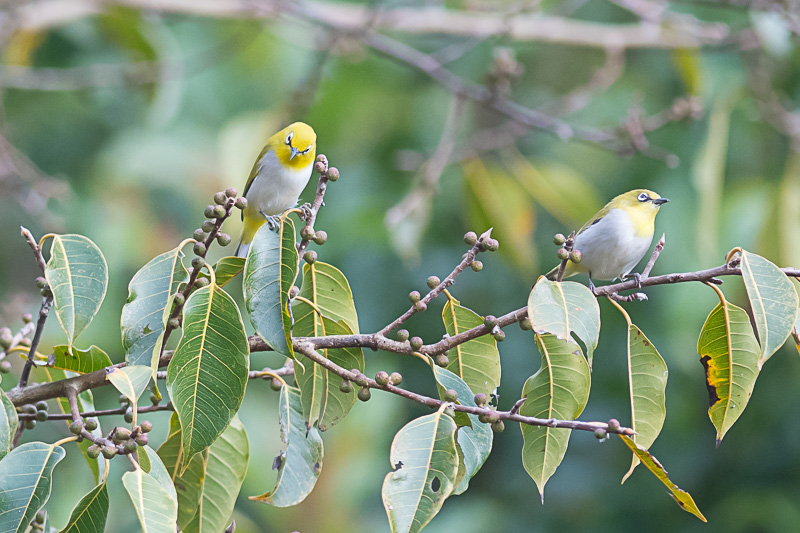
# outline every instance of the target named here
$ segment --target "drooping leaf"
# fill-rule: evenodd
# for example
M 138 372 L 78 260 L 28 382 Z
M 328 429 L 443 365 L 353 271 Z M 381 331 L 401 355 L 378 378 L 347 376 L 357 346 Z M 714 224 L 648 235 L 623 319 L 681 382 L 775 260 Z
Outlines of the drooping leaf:
M 2 404 L 0 410 L 0 460 L 11 451 L 13 440 L 19 424 L 19 422 L 15 407 L 4 391 L 0 388 L 0 404 Z
M 446 499 L 453 491 L 457 478 L 459 462 L 455 436 L 457 427 L 454 420 L 444 413 L 444 405 L 435 413 L 420 417 L 406 424 L 394 437 L 391 448 L 390 460 L 393 470 L 385 476 L 382 488 L 382 497 L 392 533 L 409 533 L 421 531 L 438 512 Z
M 666 363 L 655 347 L 636 325 L 630 324 L 628 330 L 628 367 L 632 428 L 636 433 L 631 439 L 643 449 L 649 449 L 661 431 L 666 415 L 666 398 L 665 394 L 668 372 Z M 623 478 L 622 483 L 632 474 L 634 469 L 640 462 L 638 456 L 634 454 L 631 467 Z
M 243 289 L 245 301 L 251 321 L 257 332 L 272 349 L 286 357 L 294 357 L 291 340 L 291 319 L 288 308 L 288 293 L 296 279 L 298 259 L 295 243 L 295 229 L 292 220 L 287 217 L 281 218 L 280 235 L 271 230 L 266 224 L 259 229 L 254 237 L 244 268 Z
M 281 437 L 286 446 L 275 459 L 273 468 L 277 468 L 278 472 L 276 487 L 270 492 L 257 496 L 250 496 L 251 500 L 268 503 L 277 507 L 286 507 L 294 505 L 304 500 L 314 487 L 322 468 L 323 452 L 323 442 L 316 427 L 307 428 L 303 415 L 300 393 L 298 389 L 284 385 L 281 390 L 279 407 L 280 415 Z
M 103 533 L 105 530 L 109 506 L 109 500 L 107 486 L 105 482 L 95 487 L 80 500 L 73 510 L 69 520 L 65 527 L 60 530 L 59 533 Z
M 562 340 L 571 340 L 571 333 L 575 334 L 586 346 L 590 367 L 594 350 L 598 343 L 600 328 L 600 313 L 596 298 L 586 286 L 575 282 L 552 282 L 541 276 L 531 291 L 528 301 L 528 317 L 535 333 L 544 334 L 550 333 Z
M 153 376 L 152 369 L 148 366 L 136 365 L 113 369 L 108 375 L 107 378 L 118 391 L 129 399 L 134 404 L 144 391 Z
M 317 260 L 314 264 L 305 263 L 303 269 L 302 289 L 299 296 L 312 302 L 323 315 L 335 321 L 344 321 L 353 333 L 359 333 L 358 319 L 350 286 L 344 274 L 334 266 Z M 295 335 L 300 336 L 296 329 L 298 324 L 295 324 Z
M 493 432 L 490 425 L 479 421 L 478 415 L 466 414 L 470 425 L 462 425 L 458 423 L 458 415 L 456 421 L 458 426 L 457 441 L 462 453 L 459 460 L 464 465 L 464 474 L 453 490 L 453 495 L 459 495 L 466 491 L 470 480 L 483 465 L 491 452 L 493 440 Z M 473 393 L 466 383 L 458 376 L 452 372 L 432 363 L 432 367 L 436 381 L 440 388 L 440 399 L 444 399 L 444 391 L 449 389 L 455 390 L 458 395 L 457 404 L 476 407 Z
M 245 262 L 245 258 L 232 256 L 226 256 L 217 261 L 213 268 L 214 269 L 216 282 L 219 287 L 222 287 L 239 274 L 243 270 Z
M 130 281 L 127 303 L 123 306 L 121 319 L 122 341 L 125 352 L 125 360 L 128 364 L 149 366 L 156 370 L 166 322 L 171 307 L 172 297 L 177 291 L 180 285 L 188 280 L 188 274 L 182 262 L 184 255 L 182 251 L 183 244 L 152 259 L 136 273 Z
M 170 496 L 173 499 L 177 502 L 177 492 L 170 473 L 161 459 L 155 450 L 148 446 L 138 447 L 137 452 L 143 469 L 155 479 Z M 146 455 L 146 461 L 142 460 Z
M 537 346 L 541 354 L 541 369 L 526 381 L 523 388 L 522 397 L 526 399 L 519 411 L 520 415 L 548 419 L 575 420 L 583 410 L 588 400 L 590 385 L 590 369 L 578 345 L 571 341 L 559 339 L 553 334 L 536 334 Z M 523 464 L 526 470 L 536 483 L 543 500 L 543 493 L 545 485 L 562 460 L 567 448 L 571 430 L 563 428 L 555 428 L 522 424 L 523 444 L 522 454 Z
M 122 481 L 133 503 L 141 526 L 144 533 L 175 533 L 177 526 L 177 502 L 155 477 L 147 473 L 141 468 L 136 468 L 136 470 L 127 472 L 122 476 Z
M 758 358 L 761 351 L 753 333 L 748 316 L 744 310 L 723 300 L 710 313 L 701 331 L 697 349 L 706 372 L 706 384 L 709 396 L 709 416 L 717 431 L 717 445 L 741 414 L 749 401 L 759 371 Z
M 657 459 L 653 456 L 645 449 L 637 445 L 631 438 L 624 435 L 618 435 L 639 459 L 643 465 L 655 475 L 669 490 L 670 494 L 679 506 L 684 510 L 696 516 L 704 522 L 708 522 L 698 508 L 690 494 L 682 490 L 669 479 L 667 472 Z
M 798 314 L 798 295 L 791 281 L 777 266 L 758 255 L 741 250 L 741 271 L 753 313 L 761 347 L 758 363 L 759 368 L 780 348 L 790 335 Z
M 84 351 L 73 346 L 71 351 L 69 345 L 59 345 L 53 347 L 54 359 L 54 368 L 75 372 L 81 374 L 90 373 L 111 366 L 112 364 L 110 359 L 106 352 L 94 345 Z
M 501 374 L 500 359 L 497 343 L 493 337 L 486 335 L 463 343 L 450 350 L 448 354 L 449 363 L 446 368 L 461 378 L 474 393 L 492 394 L 499 385 Z M 483 324 L 483 318 L 469 309 L 460 305 L 459 301 L 453 298 L 449 298 L 442 312 L 442 318 L 448 335 L 453 336 Z
M 205 451 L 195 455 L 190 461 L 188 466 L 181 475 L 182 456 L 183 452 L 181 441 L 181 433 L 180 422 L 177 414 L 173 412 L 170 421 L 169 435 L 164 443 L 158 448 L 157 452 L 172 480 L 176 491 L 178 506 L 178 516 L 177 521 L 178 527 L 182 530 L 187 526 L 197 511 L 205 474 Z
M 183 336 L 169 364 L 167 374 L 167 387 L 181 423 L 183 451 L 183 469 L 192 457 L 212 444 L 226 428 L 238 410 L 243 399 L 248 378 L 249 364 L 249 347 L 246 334 L 239 311 L 233 299 L 223 290 L 211 284 L 194 292 L 187 300 L 184 307 Z
M 52 473 L 55 465 L 65 457 L 65 450 L 60 446 L 49 445 L 42 442 L 29 442 L 14 448 L 0 461 L 0 531 L 19 533 L 24 532 L 38 512 L 49 499 L 52 483 Z
M 54 309 L 60 324 L 67 335 L 68 345 L 72 346 L 73 342 L 89 325 L 100 307 L 106 293 L 108 278 L 107 264 L 103 255 L 97 246 L 89 239 L 80 235 L 54 235 L 49 259 L 45 271 L 45 276 L 53 293 Z

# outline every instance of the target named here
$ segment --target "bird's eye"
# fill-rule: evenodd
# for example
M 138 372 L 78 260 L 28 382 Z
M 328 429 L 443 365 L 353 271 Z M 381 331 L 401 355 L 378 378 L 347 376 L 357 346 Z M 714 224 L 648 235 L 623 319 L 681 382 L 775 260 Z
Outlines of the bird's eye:
M 650 199 L 648 195 L 645 193 L 641 193 L 638 197 L 638 201 L 643 202 L 647 201 Z
M 291 146 L 291 144 L 294 134 L 295 133 L 291 132 L 287 135 L 286 142 L 286 144 L 290 146 Z
M 300 153 L 304 155 L 308 153 L 312 147 L 314 145 L 309 145 L 306 149 L 300 152 Z

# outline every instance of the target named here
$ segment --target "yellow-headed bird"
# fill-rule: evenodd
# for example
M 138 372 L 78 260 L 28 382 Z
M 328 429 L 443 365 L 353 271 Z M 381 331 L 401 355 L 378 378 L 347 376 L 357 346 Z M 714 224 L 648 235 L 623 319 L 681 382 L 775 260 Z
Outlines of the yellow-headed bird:
M 624 279 L 646 254 L 651 245 L 654 233 L 654 221 L 661 205 L 669 201 L 656 193 L 645 189 L 637 189 L 621 194 L 613 199 L 587 222 L 578 232 L 575 238 L 573 249 L 580 250 L 582 257 L 579 264 L 568 260 L 563 277 L 567 278 L 580 273 L 588 273 L 590 280 L 590 287 L 593 287 L 592 279 L 603 280 Z M 547 279 L 553 280 L 557 277 L 558 266 L 546 274 Z
M 257 230 L 266 222 L 268 217 L 279 215 L 296 205 L 300 194 L 307 184 L 311 175 L 316 155 L 316 134 L 310 126 L 300 121 L 292 124 L 270 137 L 255 162 L 245 187 L 243 195 L 247 198 L 247 205 L 242 214 L 244 226 L 236 255 L 245 258 L 250 245 Z

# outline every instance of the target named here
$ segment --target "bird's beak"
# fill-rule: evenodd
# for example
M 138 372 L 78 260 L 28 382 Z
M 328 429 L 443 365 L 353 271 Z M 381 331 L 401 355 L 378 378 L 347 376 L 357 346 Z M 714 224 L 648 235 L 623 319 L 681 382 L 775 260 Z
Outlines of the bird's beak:
M 296 148 L 292 146 L 290 146 L 291 153 L 290 156 L 290 161 L 301 152 Z
M 669 202 L 669 199 L 665 198 L 660 198 L 652 200 L 652 203 L 659 205 Z

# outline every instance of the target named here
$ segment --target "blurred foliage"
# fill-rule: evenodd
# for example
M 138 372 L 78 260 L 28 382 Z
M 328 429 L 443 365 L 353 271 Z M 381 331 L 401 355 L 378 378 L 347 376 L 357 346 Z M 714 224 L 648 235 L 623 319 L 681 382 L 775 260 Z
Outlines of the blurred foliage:
M 295 119 L 310 123 L 318 134 L 319 148 L 341 172 L 341 180 L 331 184 L 316 226 L 330 235 L 318 256 L 342 270 L 350 281 L 364 332 L 376 331 L 407 309 L 407 292 L 422 289 L 429 274 L 445 277 L 466 250 L 461 235 L 495 226 L 501 254 L 485 257 L 482 273 L 466 272 L 450 292 L 477 313 L 499 315 L 523 306 L 531 285 L 556 262 L 551 235 L 579 227 L 601 204 L 622 191 L 644 187 L 671 199 L 655 225 L 668 239 L 654 274 L 716 267 L 730 248 L 739 245 L 784 266 L 800 264 L 800 162 L 787 138 L 765 121 L 763 98 L 751 90 L 753 61 L 760 61 L 783 106 L 800 98 L 800 46 L 781 18 L 744 9 L 680 2 L 668 9 L 770 36 L 762 50 L 737 51 L 736 45 L 681 50 L 635 49 L 624 53 L 624 69 L 608 88 L 590 94 L 588 104 L 566 116 L 570 123 L 613 129 L 634 110 L 649 116 L 670 108 L 678 98 L 695 94 L 705 111 L 698 118 L 669 122 L 646 136 L 648 142 L 678 157 L 664 161 L 639 155 L 622 157 L 612 151 L 534 131 L 499 150 L 480 151 L 479 159 L 456 157 L 476 132 L 506 123 L 499 115 L 467 101 L 455 129 L 452 163 L 444 166 L 418 239 L 405 239 L 401 260 L 383 218 L 409 191 L 439 143 L 453 95 L 419 72 L 375 54 L 358 40 L 291 18 L 256 20 L 215 19 L 116 7 L 48 29 L 18 31 L 8 36 L 2 51 L 2 134 L 8 142 L 0 162 L 0 323 L 19 328 L 21 314 L 38 309 L 35 263 L 17 228 L 22 224 L 39 236 L 52 231 L 84 234 L 98 244 L 109 262 L 110 287 L 103 307 L 77 345 L 100 345 L 115 362 L 123 359 L 119 323 L 130 277 L 146 262 L 191 235 L 214 191 L 242 184 L 266 136 Z M 800 369 L 793 346 L 784 346 L 764 369 L 749 406 L 722 446 L 716 450 L 696 341 L 705 317 L 718 299 L 700 284 L 652 287 L 649 302 L 626 304 L 631 317 L 665 357 L 670 370 L 665 428 L 652 450 L 680 486 L 690 492 L 710 523 L 705 525 L 677 509 L 656 480 L 643 470 L 619 487 L 631 452 L 615 440 L 599 444 L 591 434 L 576 432 L 563 464 L 549 483 L 545 506 L 520 462 L 521 434 L 511 423 L 495 440 L 494 451 L 465 494 L 450 499 L 425 531 L 638 531 L 646 520 L 649 531 L 789 531 L 800 521 L 800 426 L 792 423 L 800 396 Z M 324 468 L 312 496 L 296 507 L 280 509 L 246 500 L 274 486 L 273 458 L 279 449 L 277 395 L 265 384 L 252 383 L 240 413 L 253 451 L 235 515 L 238 531 L 387 531 L 379 489 L 389 466 L 390 439 L 404 424 L 427 409 L 386 394 L 377 394 L 324 436 L 326 452 Z M 395 35 L 428 54 L 460 46 L 464 54 L 446 66 L 464 78 L 484 83 L 498 47 L 509 48 L 523 72 L 510 82 L 510 97 L 526 107 L 545 106 L 586 84 L 605 60 L 603 51 L 586 47 L 434 35 Z M 592 394 L 582 420 L 626 419 L 625 320 L 606 302 L 600 302 L 604 327 L 594 359 Z M 500 349 L 503 365 L 500 406 L 508 410 L 540 363 L 530 334 L 512 328 Z M 50 523 L 60 525 L 93 482 L 80 455 L 70 449 L 55 478 Z M 407 388 L 436 395 L 429 369 L 414 359 L 368 352 L 367 372 L 400 370 Z M 637 17 L 609 2 L 543 2 L 552 14 L 605 23 L 632 23 Z M 115 531 L 133 531 L 137 520 L 119 481 L 125 463 L 114 460 L 109 487 Z M 80 85 L 77 90 L 18 89 L 4 82 L 11 68 L 56 69 L 39 78 L 46 87 Z M 411 332 L 431 343 L 442 335 L 439 300 L 407 324 Z M 61 424 L 42 424 L 24 438 L 51 442 L 67 433 Z M 722 287 L 731 303 L 747 305 L 742 281 L 729 278 Z M 48 321 L 41 353 L 64 341 L 56 320 Z M 166 439 L 169 412 L 146 417 L 154 422 L 153 444 Z M 117 395 L 108 387 L 95 391 L 96 405 L 112 407 Z M 283 364 L 274 354 L 256 353 L 251 368 Z M 225 288 L 241 302 L 240 279 Z M 240 231 L 233 219 L 227 231 L 235 236 Z M 314 179 L 301 199 L 312 199 Z

